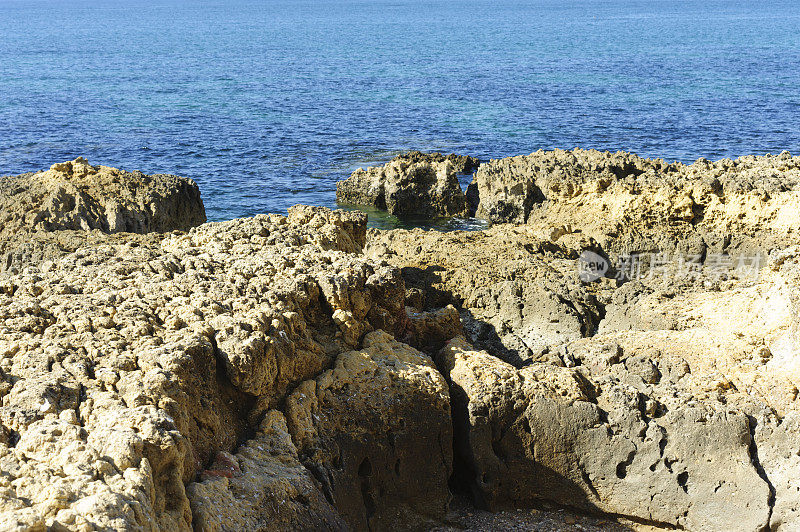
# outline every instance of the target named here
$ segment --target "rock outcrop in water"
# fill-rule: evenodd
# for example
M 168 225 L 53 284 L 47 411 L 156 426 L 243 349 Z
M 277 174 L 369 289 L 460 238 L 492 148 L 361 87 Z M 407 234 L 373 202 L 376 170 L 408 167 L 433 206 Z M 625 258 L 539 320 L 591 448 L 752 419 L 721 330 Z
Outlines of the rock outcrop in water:
M 83 157 L 72 161 L 55 164 L 47 171 L 0 178 L 0 270 L 18 270 L 29 264 L 60 257 L 83 246 L 112 241 L 156 241 L 162 237 L 151 233 L 162 233 L 177 230 L 187 230 L 206 221 L 205 211 L 198 187 L 192 180 L 172 175 L 146 175 L 139 172 L 128 172 L 104 166 L 91 166 Z M 130 233 L 145 235 L 138 238 Z M 106 236 L 110 233 L 121 236 Z
M 127 172 L 104 166 L 91 166 L 83 157 L 71 161 L 55 164 L 48 171 L 0 178 L 0 213 L 2 213 L 3 233 L 11 234 L 20 230 L 49 231 L 68 229 L 87 230 L 98 229 L 107 233 L 126 232 L 139 233 L 187 230 L 206 221 L 205 212 L 197 185 L 191 180 L 172 175 L 146 175 L 139 172 Z
M 390 213 L 402 217 L 418 217 L 425 218 L 459 216 L 465 216 L 468 212 L 466 197 L 460 186 L 456 174 L 472 171 L 479 163 L 475 158 L 453 155 L 444 156 L 438 153 L 430 154 L 412 152 L 395 158 L 383 166 L 357 170 L 346 180 L 337 183 L 337 201 L 342 204 L 363 205 L 386 210 Z
M 287 216 L 270 215 L 202 225 L 185 232 L 139 234 L 70 230 L 37 231 L 23 252 L 9 254 L 0 284 L 0 529 L 284 530 L 289 529 L 428 529 L 443 526 L 453 490 L 467 495 L 476 506 L 495 510 L 548 504 L 634 520 L 630 527 L 681 527 L 692 530 L 793 530 L 800 526 L 800 360 L 798 341 L 800 250 L 793 225 L 799 161 L 787 155 L 680 167 L 621 154 L 576 151 L 543 153 L 480 167 L 476 179 L 484 212 L 524 214 L 479 232 L 367 231 L 365 215 L 310 207 L 293 207 Z M 637 270 L 616 263 L 627 254 L 643 259 Z M 586 257 L 608 266 L 585 278 Z M 535 200 L 517 199 L 529 185 Z

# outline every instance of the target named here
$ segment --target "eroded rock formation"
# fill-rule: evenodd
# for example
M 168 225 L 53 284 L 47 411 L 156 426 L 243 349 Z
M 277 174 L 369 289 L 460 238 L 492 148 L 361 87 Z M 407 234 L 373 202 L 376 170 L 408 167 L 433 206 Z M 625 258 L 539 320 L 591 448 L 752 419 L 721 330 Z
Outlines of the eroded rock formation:
M 206 221 L 205 212 L 198 187 L 192 180 L 172 175 L 146 175 L 140 172 L 128 172 L 104 166 L 91 166 L 83 157 L 71 161 L 55 164 L 47 171 L 0 178 L 0 218 L 3 233 L 11 234 L 20 230 L 51 231 L 63 229 L 100 230 L 107 233 L 126 232 L 138 233 L 164 232 L 176 229 L 187 230 Z
M 0 420 L 3 437 L 0 447 L 3 489 L 0 499 L 1 528 L 50 526 L 179 530 L 191 527 L 193 512 L 203 523 L 216 523 L 201 499 L 224 490 L 218 486 L 190 487 L 199 473 L 218 470 L 214 464 L 220 451 L 229 452 L 250 438 L 261 417 L 298 384 L 332 367 L 339 354 L 360 347 L 361 336 L 376 328 L 395 333 L 404 324 L 404 286 L 398 271 L 354 255 L 363 242 L 366 216 L 299 207 L 285 217 L 274 215 L 204 225 L 185 234 L 169 235 L 160 242 L 110 242 L 77 250 L 59 259 L 24 268 L 21 273 L 3 276 L 0 282 L 0 369 L 4 381 Z M 252 501 L 238 500 L 257 488 L 259 467 L 285 475 L 284 484 L 265 485 L 277 493 L 293 494 L 299 506 L 280 518 L 299 523 L 340 522 L 312 492 L 318 489 L 293 459 L 294 451 L 284 440 L 280 452 L 287 458 L 272 465 L 259 462 L 251 443 L 236 454 L 243 477 L 228 480 L 228 496 L 239 501 L 226 508 L 244 523 L 256 523 L 261 517 L 246 513 Z M 280 440 L 280 424 L 263 427 L 255 439 Z M 436 412 L 446 438 L 449 422 L 440 403 L 427 406 Z M 426 408 L 420 399 L 414 413 Z
M 710 252 L 748 253 L 756 249 L 784 245 L 796 238 L 800 209 L 800 159 L 785 152 L 776 156 L 749 156 L 712 162 L 702 158 L 691 165 L 646 159 L 624 152 L 614 153 L 576 149 L 571 151 L 541 151 L 528 155 L 489 161 L 480 166 L 471 185 L 479 199 L 477 215 L 496 223 L 528 224 L 547 234 L 579 233 L 594 238 L 608 254 L 624 251 L 683 251 L 701 255 Z
M 365 253 L 370 257 L 383 259 L 402 269 L 409 295 L 409 302 L 425 310 L 455 304 L 461 311 L 462 322 L 471 341 L 510 362 L 516 363 L 544 356 L 546 347 L 593 334 L 599 324 L 603 310 L 598 298 L 603 292 L 603 284 L 584 285 L 576 275 L 576 264 L 581 248 L 597 249 L 591 240 L 555 243 L 537 237 L 535 231 L 525 226 L 498 225 L 483 231 L 442 233 L 418 229 L 383 231 L 372 229 Z
M 478 165 L 478 161 L 470 157 L 412 152 L 395 158 L 383 166 L 357 170 L 347 179 L 337 183 L 337 201 L 342 204 L 363 205 L 379 208 L 401 217 L 431 218 L 438 217 L 466 216 L 468 212 L 466 197 L 455 174 L 473 170 Z
M 3 530 L 86 529 L 143 530 L 430 529 L 444 524 L 453 491 L 464 491 L 475 506 L 494 510 L 547 504 L 627 519 L 652 528 L 680 527 L 692 530 L 794 530 L 800 522 L 800 416 L 800 302 L 800 244 L 795 237 L 798 161 L 787 155 L 685 166 L 581 150 L 535 154 L 480 166 L 475 187 L 486 215 L 511 219 L 480 232 L 366 231 L 366 215 L 309 207 L 293 207 L 287 216 L 270 215 L 202 225 L 185 232 L 134 234 L 73 224 L 75 209 L 54 206 L 26 240 L 5 235 L 9 251 L 0 270 L 0 523 Z M 626 273 L 614 262 L 625 253 L 666 259 Z M 453 162 L 411 155 L 394 166 L 446 165 L 451 173 Z M 586 253 L 610 266 L 592 278 L 581 276 Z M 722 252 L 744 256 L 759 253 L 741 269 Z M 680 254 L 697 256 L 690 268 Z M 76 161 L 71 172 L 89 172 Z

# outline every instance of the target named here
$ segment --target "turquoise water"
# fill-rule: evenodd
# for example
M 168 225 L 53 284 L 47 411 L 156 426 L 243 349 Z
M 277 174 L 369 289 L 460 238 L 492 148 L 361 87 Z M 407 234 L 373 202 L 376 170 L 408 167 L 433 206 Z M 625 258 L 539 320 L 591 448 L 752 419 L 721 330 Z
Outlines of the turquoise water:
M 402 150 L 413 149 L 466 153 L 485 158 L 527 153 L 543 148 L 593 147 L 685 161 L 788 150 L 800 154 L 800 4 L 796 2 L 705 1 L 514 1 L 390 0 L 244 1 L 208 2 L 185 0 L 0 0 L 0 175 L 31 171 L 83 154 L 93 163 L 189 176 L 199 182 L 210 219 L 217 220 L 263 212 L 281 212 L 296 202 L 334 206 L 335 183 L 357 167 L 384 162 Z

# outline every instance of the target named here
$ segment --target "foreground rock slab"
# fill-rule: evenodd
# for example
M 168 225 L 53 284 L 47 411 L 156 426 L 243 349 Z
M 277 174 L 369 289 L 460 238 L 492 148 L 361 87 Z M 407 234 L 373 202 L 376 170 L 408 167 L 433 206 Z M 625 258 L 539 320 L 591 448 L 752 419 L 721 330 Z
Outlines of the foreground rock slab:
M 437 357 L 438 365 L 450 382 L 457 458 L 462 482 L 470 486 L 476 502 L 490 508 L 526 505 L 545 500 L 572 507 L 630 517 L 658 525 L 680 526 L 692 530 L 793 530 L 798 522 L 798 476 L 793 473 L 800 464 L 800 392 L 797 291 L 800 286 L 800 259 L 795 248 L 775 253 L 757 278 L 734 278 L 713 282 L 709 276 L 696 283 L 662 282 L 639 284 L 638 297 L 613 299 L 595 336 L 571 340 L 553 347 L 554 359 L 515 367 L 459 338 L 450 342 Z
M 287 400 L 287 414 L 290 428 L 303 462 L 314 472 L 331 500 L 354 528 L 361 530 L 389 530 L 403 522 L 405 529 L 423 530 L 445 517 L 450 499 L 448 480 L 452 471 L 452 432 L 448 386 L 430 358 L 381 331 L 375 331 L 366 336 L 362 350 L 339 355 L 334 367 L 313 380 L 302 383 Z
M 308 470 L 299 462 L 297 450 L 289 434 L 285 419 L 279 411 L 271 410 L 265 417 L 256 436 L 250 440 L 232 457 L 230 471 L 211 470 L 204 481 L 190 484 L 186 491 L 191 502 L 194 529 L 206 532 L 229 530 L 244 530 L 256 532 L 294 530 L 347 530 L 347 526 L 338 513 L 327 501 Z
M 440 365 L 450 378 L 456 410 L 457 446 L 474 473 L 470 483 L 480 501 L 490 508 L 530 504 L 536 500 L 545 500 L 591 511 L 599 511 L 697 530 L 731 529 L 760 530 L 769 524 L 771 490 L 751 461 L 750 450 L 752 443 L 748 418 L 743 412 L 733 411 L 722 402 L 708 401 L 692 407 L 690 397 L 672 382 L 648 389 L 636 370 L 650 361 L 624 357 L 605 373 L 591 373 L 545 364 L 534 364 L 519 370 L 456 339 L 440 354 Z
M 397 270 L 354 255 L 364 243 L 366 216 L 311 208 L 294 208 L 287 217 L 274 215 L 202 225 L 186 234 L 172 234 L 159 241 L 113 241 L 79 249 L 56 260 L 24 268 L 17 274 L 0 274 L 0 470 L 0 528 L 190 530 L 193 504 L 185 487 L 205 471 L 219 471 L 221 453 L 230 453 L 249 438 L 251 428 L 295 386 L 332 366 L 338 355 L 358 348 L 363 335 L 377 328 L 393 332 L 404 329 L 404 285 Z M 296 522 L 334 519 L 310 498 L 296 507 Z M 242 522 L 254 522 L 243 498 L 260 484 L 229 491 L 243 509 Z M 238 468 L 258 476 L 256 465 L 248 461 L 244 446 Z M 282 474 L 308 480 L 295 464 L 287 463 Z M 190 494 L 203 495 L 205 490 L 193 488 Z M 282 454 L 292 458 L 290 446 Z

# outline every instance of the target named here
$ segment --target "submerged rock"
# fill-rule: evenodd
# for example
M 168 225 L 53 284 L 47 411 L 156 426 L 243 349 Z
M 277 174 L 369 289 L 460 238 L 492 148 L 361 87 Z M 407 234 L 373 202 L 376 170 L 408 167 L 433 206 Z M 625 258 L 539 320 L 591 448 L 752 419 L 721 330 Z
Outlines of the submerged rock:
M 465 216 L 467 212 L 466 198 L 455 173 L 471 168 L 478 163 L 470 157 L 450 155 L 445 157 L 440 154 L 423 154 L 416 152 L 394 158 L 383 167 L 370 167 L 365 170 L 359 168 L 347 179 L 337 183 L 337 202 L 342 204 L 363 205 L 380 208 L 400 217 L 432 218 L 439 217 Z

